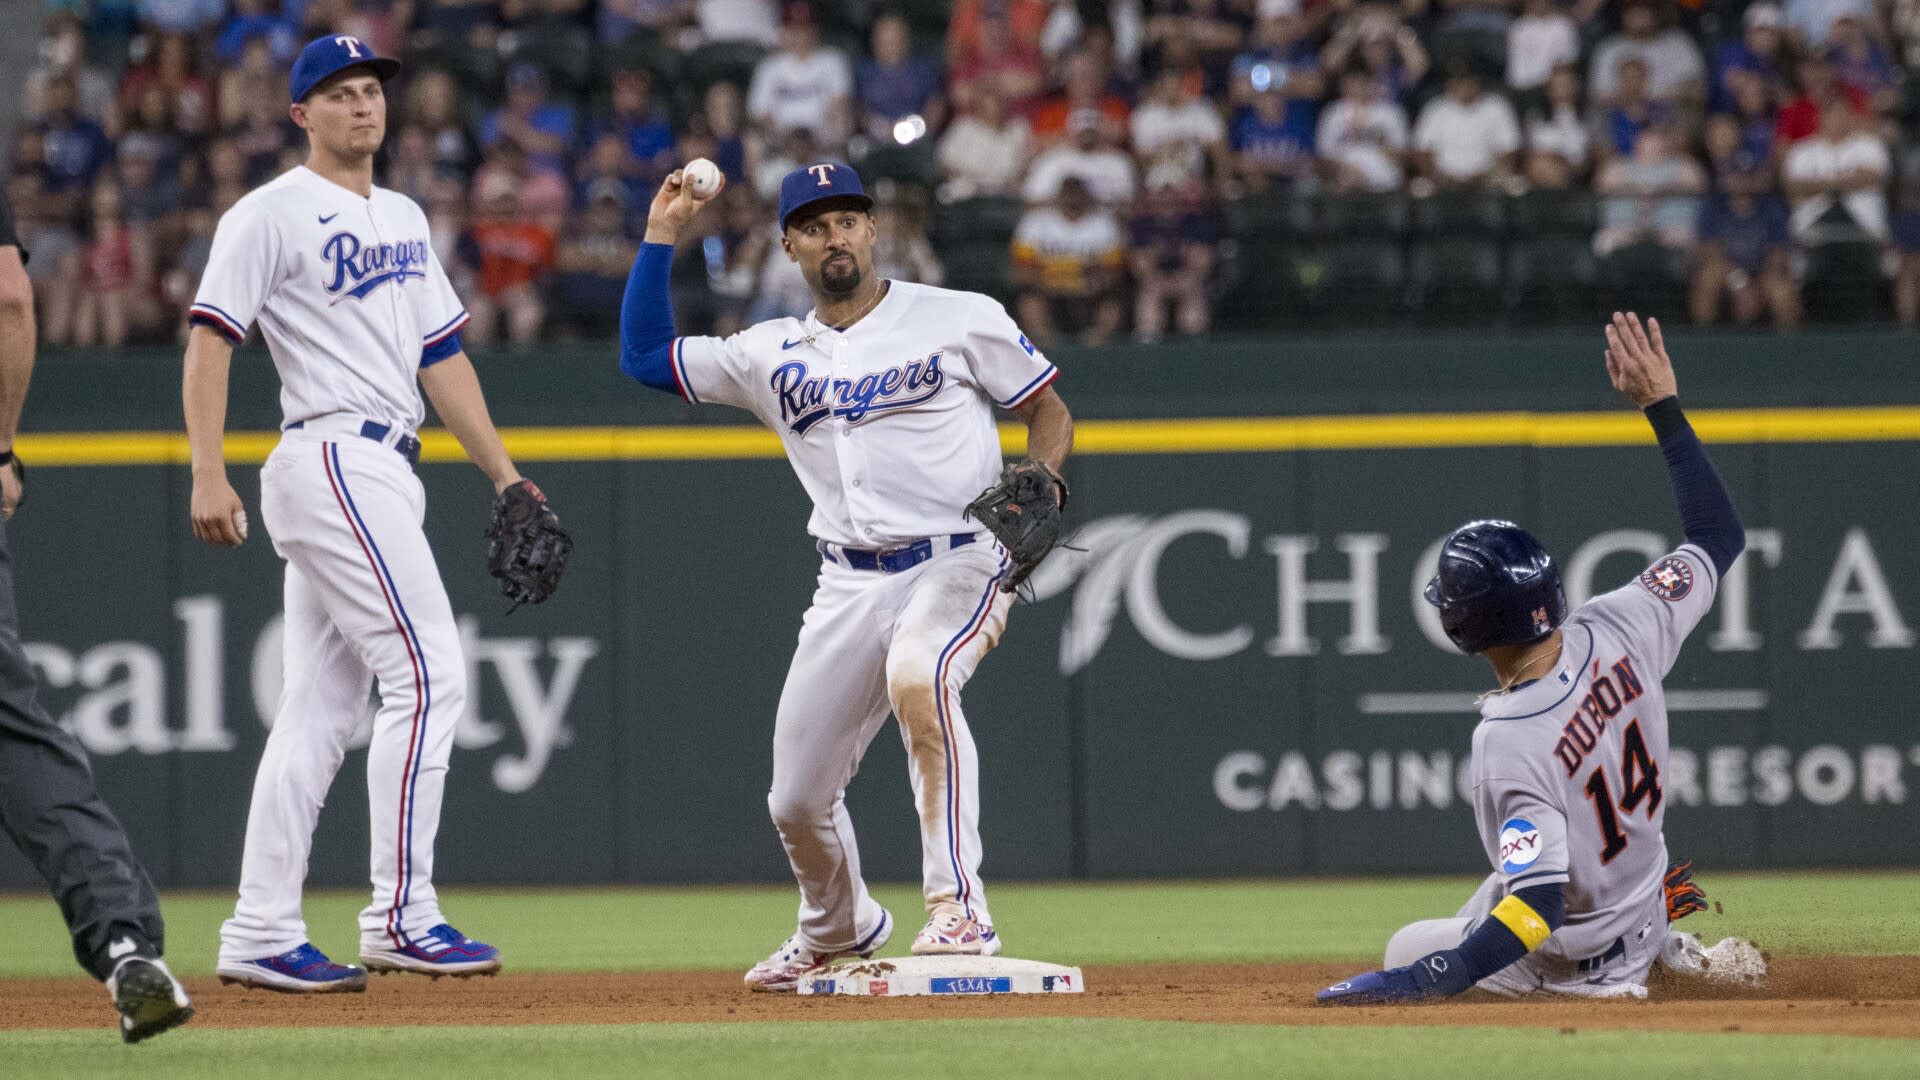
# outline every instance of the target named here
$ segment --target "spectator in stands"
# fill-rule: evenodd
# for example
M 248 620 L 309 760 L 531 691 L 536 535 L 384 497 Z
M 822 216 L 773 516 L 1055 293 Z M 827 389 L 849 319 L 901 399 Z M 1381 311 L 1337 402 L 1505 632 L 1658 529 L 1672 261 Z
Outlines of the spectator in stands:
M 1790 268 L 1790 242 L 1786 209 L 1773 195 L 1735 193 L 1715 196 L 1707 202 L 1700 227 L 1700 239 L 1692 281 L 1690 310 L 1694 321 L 1702 325 L 1718 321 L 1723 301 L 1730 301 L 1733 322 L 1749 326 L 1770 310 L 1776 327 L 1787 330 L 1798 324 L 1800 313 L 1798 290 Z
M 603 178 L 593 182 L 584 201 L 585 212 L 572 218 L 554 251 L 552 272 L 546 280 L 547 307 L 554 329 L 563 334 L 605 338 L 615 336 L 626 278 L 640 246 L 626 233 L 627 190 L 620 180 Z
M 161 169 L 174 170 L 189 151 L 192 144 L 178 129 L 174 121 L 173 101 L 160 86 L 149 87 L 142 98 L 137 113 L 128 118 L 115 145 L 115 154 L 122 155 L 132 152 L 153 158 Z
M 438 168 L 456 174 L 464 180 L 473 170 L 478 159 L 477 147 L 459 115 L 456 85 L 451 75 L 442 70 L 429 68 L 415 74 L 408 89 L 406 111 L 409 122 L 422 128 L 431 139 L 433 160 Z
M 44 92 L 47 82 L 54 77 L 65 76 L 72 80 L 76 88 L 76 111 L 96 121 L 105 122 L 115 101 L 114 81 L 107 71 L 88 63 L 87 36 L 78 17 L 72 11 L 59 11 L 49 16 L 39 53 L 39 63 L 27 76 L 23 106 L 25 116 L 36 116 L 45 112 Z
M 282 153 L 295 144 L 300 130 L 292 126 L 285 102 L 276 97 L 249 100 L 242 126 L 231 131 L 230 135 L 246 160 L 248 186 L 255 186 L 279 175 Z
M 123 78 L 120 90 L 120 103 L 124 111 L 134 111 L 148 88 L 158 84 L 172 101 L 176 122 L 181 131 L 196 137 L 210 134 L 215 121 L 215 88 L 209 80 L 198 72 L 191 39 L 181 34 L 164 34 L 159 37 L 151 58 L 129 69 Z M 281 100 L 282 112 L 286 103 Z
M 1185 189 L 1167 188 L 1149 192 L 1142 200 L 1142 210 L 1133 223 L 1129 259 L 1136 291 L 1135 337 L 1142 342 L 1157 341 L 1165 335 L 1167 310 L 1171 304 L 1179 332 L 1188 336 L 1207 333 L 1212 316 L 1209 294 L 1219 236 L 1202 187 L 1194 186 Z
M 1700 197 L 1707 185 L 1702 167 L 1683 149 L 1681 140 L 1671 127 L 1654 127 L 1640 133 L 1631 154 L 1618 156 L 1600 167 L 1595 179 L 1595 190 L 1599 197 L 1599 226 L 1594 243 L 1595 252 L 1603 257 L 1628 245 L 1651 243 L 1676 251 L 1692 249 L 1700 216 Z
M 477 211 L 493 201 L 486 197 L 488 191 L 513 190 L 517 197 L 516 218 L 542 227 L 551 237 L 559 233 L 572 203 L 572 193 L 566 175 L 532 160 L 513 138 L 502 138 L 489 151 L 482 165 L 475 171 L 470 202 Z M 502 176 L 511 184 L 495 181 Z
M 1311 190 L 1318 171 L 1312 105 L 1286 96 L 1281 90 L 1270 88 L 1254 96 L 1251 105 L 1242 109 L 1235 118 L 1230 143 L 1235 174 L 1251 192 L 1265 192 L 1271 188 Z
M 1150 95 L 1131 113 L 1130 128 L 1132 146 L 1140 161 L 1145 186 L 1183 186 L 1208 180 L 1209 170 L 1216 181 L 1223 181 L 1231 172 L 1225 125 L 1212 103 L 1191 90 L 1179 71 L 1163 71 L 1151 82 Z
M 1897 112 L 1901 104 L 1902 74 L 1892 61 L 1885 48 L 1871 36 L 1867 21 L 1849 11 L 1840 15 L 1831 25 L 1826 56 L 1842 91 L 1857 100 L 1864 99 L 1875 114 L 1887 115 Z
M 716 43 L 748 43 L 766 47 L 776 46 L 780 40 L 780 12 L 774 0 L 695 0 L 696 19 L 701 35 L 706 41 Z
M 1885 144 L 1864 115 L 1844 107 L 1822 111 L 1819 132 L 1792 145 L 1782 163 L 1782 180 L 1793 206 L 1791 222 L 1794 238 L 1803 243 L 1817 242 L 1850 227 L 1883 241 L 1889 234 L 1886 186 L 1891 170 L 1891 158 Z
M 383 186 L 399 192 L 424 205 L 441 171 L 433 159 L 433 139 L 421 126 L 409 124 L 387 140 L 389 151 Z
M 1775 135 L 1784 144 L 1790 144 L 1813 134 L 1820 129 L 1823 117 L 1831 111 L 1845 110 L 1866 112 L 1870 104 L 1862 93 L 1839 85 L 1832 68 L 1823 56 L 1810 56 L 1799 62 L 1796 71 L 1799 95 L 1779 109 Z
M 263 98 L 276 98 L 285 92 L 287 78 L 285 71 L 276 65 L 268 39 L 262 36 L 249 39 L 242 48 L 235 62 L 229 64 L 218 76 L 217 113 L 218 128 L 225 130 L 243 125 L 250 102 Z M 150 86 L 149 95 L 157 90 L 164 98 L 166 91 Z
M 861 60 L 856 68 L 855 81 L 862 130 L 875 139 L 892 140 L 896 123 L 913 116 L 921 117 L 928 130 L 939 131 L 944 124 L 946 107 L 941 72 L 933 58 L 912 54 L 909 23 L 899 14 L 887 13 L 876 19 L 871 32 L 872 56 Z
M 1908 71 L 1920 66 L 1920 0 L 1892 0 L 1888 16 L 1891 32 L 1891 43 L 1897 59 Z
M 1030 208 L 1017 226 L 1012 243 L 1012 274 L 1018 295 L 1017 305 L 1020 324 L 1036 343 L 1044 345 L 1067 335 L 1078 335 L 1085 344 L 1100 345 L 1117 333 L 1121 322 L 1120 277 L 1126 262 L 1125 236 L 1114 213 L 1098 203 L 1086 184 L 1076 175 L 1062 179 L 1054 203 Z
M 1031 137 L 1036 147 L 1045 148 L 1067 137 L 1067 119 L 1076 110 L 1091 110 L 1100 114 L 1106 122 L 1108 138 L 1116 142 L 1125 136 L 1131 109 L 1127 99 L 1114 92 L 1110 86 L 1105 65 L 1097 55 L 1085 48 L 1068 55 L 1064 63 L 1064 79 L 1061 91 L 1045 100 L 1034 112 L 1031 123 Z
M 134 0 L 140 23 L 147 28 L 172 34 L 191 34 L 209 28 L 219 22 L 225 14 L 226 0 Z
M 693 22 L 695 6 L 693 0 L 599 0 L 596 26 L 601 40 L 611 43 L 624 42 L 640 30 L 647 30 L 663 38 Z
M 1045 88 L 1045 59 L 1036 47 L 1021 44 L 1014 39 L 1009 19 L 989 13 L 979 23 L 979 47 L 962 55 L 949 69 L 949 90 L 956 113 L 970 111 L 974 94 L 980 86 L 991 82 L 1013 111 L 1026 114 Z
M 166 158 L 156 143 L 143 140 L 122 139 L 116 155 L 112 174 L 121 199 L 122 212 L 131 227 L 151 233 L 165 234 L 169 216 L 181 205 L 182 196 L 176 160 Z
M 915 202 L 898 196 L 878 200 L 873 212 L 878 236 L 873 249 L 875 274 L 883 278 L 940 286 L 945 281 L 945 269 L 928 238 L 924 216 Z
M 1385 3 L 1374 2 L 1367 5 L 1342 22 L 1320 58 L 1320 71 L 1340 71 L 1356 61 L 1370 73 L 1383 80 L 1388 98 L 1401 102 L 1424 77 L 1430 66 L 1430 59 L 1417 34 L 1401 18 L 1399 11 Z M 1288 90 L 1294 96 L 1319 97 L 1317 74 L 1306 81 L 1298 94 Z M 1296 0 L 1283 0 L 1284 5 L 1292 5 Z
M 781 181 L 787 173 L 806 164 L 820 160 L 823 155 L 811 132 L 803 127 L 785 133 L 777 144 L 767 148 L 753 167 L 752 186 L 760 199 L 771 204 L 777 203 Z
M 1027 120 L 1010 114 L 1001 95 L 992 87 L 981 87 L 974 98 L 974 110 L 955 119 L 937 144 L 941 178 L 940 197 L 942 202 L 976 197 L 1017 195 L 1030 158 Z
M 1321 114 L 1315 144 L 1330 186 L 1337 191 L 1391 191 L 1400 188 L 1404 179 L 1404 159 L 1408 148 L 1409 126 L 1404 108 L 1386 96 L 1385 82 L 1362 68 L 1351 68 L 1340 77 L 1341 97 Z
M 247 46 L 254 41 L 266 42 L 272 63 L 283 65 L 290 63 L 300 43 L 296 39 L 295 30 L 278 11 L 271 8 L 267 0 L 233 0 L 233 10 L 222 29 L 216 45 L 216 51 L 221 63 L 231 66 L 237 63 Z
M 744 181 L 748 177 L 747 154 L 743 133 L 744 122 L 742 93 L 732 82 L 720 81 L 708 87 L 699 113 L 691 119 L 681 140 L 677 160 L 683 162 L 705 155 L 717 165 L 730 183 Z M 630 211 L 639 212 L 651 198 L 650 192 L 642 202 L 629 204 Z
M 1482 77 L 1465 58 L 1457 58 L 1449 64 L 1445 93 L 1429 102 L 1420 115 L 1412 138 L 1419 177 L 1432 185 L 1445 188 L 1481 187 L 1499 184 L 1514 173 L 1516 155 L 1521 146 L 1518 123 L 1511 105 L 1501 95 L 1484 93 Z
M 570 105 L 548 100 L 548 77 L 538 66 L 522 63 L 514 66 L 508 74 L 506 96 L 503 106 L 487 113 L 480 121 L 478 135 L 481 148 L 490 149 L 504 140 L 512 140 L 539 168 L 563 172 L 574 148 L 576 129 L 574 110 Z
M 1585 178 L 1591 163 L 1589 128 L 1581 113 L 1580 80 L 1577 68 L 1572 64 L 1562 64 L 1555 68 L 1545 84 L 1545 104 L 1530 111 L 1526 124 L 1527 149 L 1525 170 L 1529 185 L 1535 189 L 1564 190 L 1574 187 Z
M 642 66 L 617 71 L 612 77 L 611 116 L 605 134 L 611 134 L 622 142 L 626 160 L 625 176 L 651 187 L 657 187 L 680 162 L 676 161 L 676 138 L 667 110 L 653 101 L 653 74 Z
M 1648 73 L 1648 88 L 1651 98 L 1682 103 L 1702 101 L 1705 67 L 1699 48 L 1688 34 L 1676 27 L 1662 25 L 1662 8 L 1653 0 L 1629 0 L 1621 12 L 1622 31 L 1603 41 L 1593 54 L 1589 68 L 1591 94 L 1597 101 L 1610 102 L 1615 98 L 1620 63 L 1631 56 L 1644 60 Z
M 1203 86 L 1193 88 L 1212 97 L 1227 91 L 1226 80 L 1221 78 L 1247 41 L 1254 20 L 1238 0 L 1158 0 L 1149 5 L 1149 15 L 1144 28 L 1145 43 L 1157 52 L 1164 67 L 1168 49 L 1176 41 L 1191 52 L 1202 72 Z
M 1722 44 L 1714 60 L 1712 104 L 1717 108 L 1730 108 L 1734 99 L 1728 78 L 1736 73 L 1756 78 L 1764 83 L 1774 98 L 1785 94 L 1790 70 L 1790 52 L 1784 30 L 1785 16 L 1779 5 L 1768 0 L 1758 0 L 1748 6 L 1742 18 L 1743 36 Z
M 1145 16 L 1143 0 L 1112 0 L 1100 6 L 1090 6 L 1084 15 L 1075 0 L 1054 0 L 1039 42 L 1044 55 L 1053 62 L 1080 50 L 1097 55 L 1103 64 L 1136 71 L 1144 37 Z
M 783 15 L 780 48 L 764 57 L 756 68 L 748 93 L 748 113 L 754 127 L 769 138 L 797 129 L 807 129 L 827 147 L 842 145 L 852 132 L 852 72 L 846 57 L 837 50 L 822 48 L 812 12 L 804 3 L 789 3 Z
M 1893 292 L 1896 316 L 1901 325 L 1911 328 L 1920 325 L 1920 183 L 1910 173 L 1900 186 L 1901 210 L 1892 223 L 1893 248 L 1892 253 L 1896 260 L 1896 273 Z
M 1600 107 L 1601 130 L 1594 140 L 1600 157 L 1604 160 L 1617 156 L 1631 155 L 1641 133 L 1654 127 L 1667 126 L 1673 122 L 1676 110 L 1667 102 L 1651 98 L 1648 67 L 1640 57 L 1630 56 L 1621 60 L 1616 70 L 1616 90 L 1610 101 Z
M 481 176 L 478 203 L 481 216 L 468 231 L 463 260 L 479 269 L 479 289 L 465 297 L 471 320 L 463 335 L 477 346 L 499 341 L 500 324 L 504 316 L 506 338 L 516 344 L 535 344 L 546 312 L 537 283 L 553 266 L 554 234 L 541 224 L 520 214 L 521 196 L 516 179 L 504 171 Z
M 125 220 L 118 187 L 110 178 L 95 186 L 91 198 L 89 235 L 80 260 L 71 342 L 76 346 L 118 348 L 128 342 L 130 325 L 142 314 L 143 301 L 152 288 L 152 260 L 145 241 Z
M 1029 203 L 1046 203 L 1054 201 L 1067 177 L 1079 179 L 1095 201 L 1106 207 L 1123 209 L 1130 204 L 1136 189 L 1136 177 L 1132 158 L 1106 143 L 1102 115 L 1085 109 L 1069 118 L 1069 140 L 1040 153 L 1034 160 L 1022 188 L 1022 196 Z
M 448 46 L 492 50 L 501 18 L 500 0 L 421 0 L 418 39 L 423 46 Z M 306 30 L 312 28 L 303 26 L 301 40 L 307 40 Z
M 1553 73 L 1562 65 L 1578 63 L 1580 50 L 1578 29 L 1570 15 L 1552 0 L 1526 0 L 1523 14 L 1512 22 L 1507 29 L 1507 55 L 1506 74 L 1509 88 L 1518 93 L 1543 89 Z
M 32 129 L 40 136 L 45 195 L 67 202 L 69 209 L 76 212 L 112 153 L 112 145 L 101 125 L 77 112 L 77 88 L 71 76 L 59 76 L 48 81 L 44 94 L 45 112 Z
M 1254 95 L 1272 89 L 1299 100 L 1317 101 L 1325 91 L 1321 74 L 1323 58 L 1312 43 L 1306 22 L 1300 15 L 1297 3 L 1289 3 L 1260 16 L 1250 47 L 1233 58 L 1228 101 L 1235 106 L 1250 104 Z M 1360 38 L 1337 38 L 1324 62 L 1332 69 L 1337 61 L 1344 62 L 1345 52 L 1359 45 Z
M 1832 29 L 1840 19 L 1850 16 L 1866 21 L 1872 19 L 1875 11 L 1873 0 L 1787 0 L 1786 7 L 1787 21 L 1796 45 L 1804 52 L 1819 52 L 1829 44 Z
M 1021 52 L 1039 54 L 1041 36 L 1050 14 L 1051 0 L 955 0 L 948 28 L 946 61 L 950 70 L 958 69 L 971 59 L 1012 48 Z M 999 22 L 998 29 L 988 29 L 989 22 Z

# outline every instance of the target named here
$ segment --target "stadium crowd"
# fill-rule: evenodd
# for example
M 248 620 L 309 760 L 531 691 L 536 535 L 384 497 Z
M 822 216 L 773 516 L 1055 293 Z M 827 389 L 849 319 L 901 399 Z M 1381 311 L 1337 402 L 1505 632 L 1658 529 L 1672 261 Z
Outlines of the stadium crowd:
M 1920 106 L 1902 71 L 1920 58 L 1920 0 L 950 0 L 822 0 L 155 0 L 53 0 L 10 161 L 9 194 L 32 258 L 45 340 L 84 345 L 174 339 L 204 263 L 217 217 L 250 189 L 304 159 L 304 140 L 286 116 L 286 65 L 304 40 L 348 32 L 409 63 L 391 98 L 381 179 L 429 209 L 436 248 L 474 314 L 471 343 L 610 335 L 650 195 L 668 169 L 697 155 L 715 159 L 731 184 L 675 261 L 681 327 L 718 332 L 811 306 L 797 269 L 780 254 L 770 208 L 785 170 L 821 156 L 854 161 L 880 198 L 882 274 L 997 291 L 1037 340 L 1205 333 L 1231 293 L 1254 302 L 1310 280 L 1339 281 L 1341 244 L 1369 234 L 1389 269 L 1367 280 L 1404 291 L 1408 265 L 1439 281 L 1483 255 L 1509 299 L 1526 269 L 1530 230 L 1517 207 L 1551 197 L 1582 234 L 1570 257 L 1688 286 L 1694 320 L 1797 323 L 1807 282 L 1851 264 L 1910 326 L 1920 319 Z M 1464 247 L 1407 246 L 1449 240 L 1448 220 L 1466 220 Z

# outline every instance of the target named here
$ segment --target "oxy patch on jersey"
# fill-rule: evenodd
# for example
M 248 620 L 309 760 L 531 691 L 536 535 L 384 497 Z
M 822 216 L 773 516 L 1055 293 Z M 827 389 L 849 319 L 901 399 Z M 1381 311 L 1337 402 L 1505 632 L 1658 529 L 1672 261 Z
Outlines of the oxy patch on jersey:
M 940 352 L 851 379 L 812 374 L 807 362 L 798 359 L 781 364 L 773 372 L 769 383 L 780 404 L 782 422 L 796 435 L 803 435 L 822 420 L 836 416 L 851 424 L 859 424 L 875 414 L 917 406 L 933 399 L 945 385 Z
M 336 297 L 335 304 L 346 298 L 362 299 L 384 284 L 403 281 L 409 278 L 425 279 L 429 248 L 425 239 L 406 240 L 396 243 L 363 244 L 353 233 L 342 231 L 330 235 L 322 246 L 321 259 L 328 267 L 329 279 L 324 290 Z
M 1655 596 L 1670 602 L 1677 602 L 1689 594 L 1693 586 L 1694 574 L 1690 563 L 1677 556 L 1667 556 L 1643 572 L 1639 579 L 1640 583 Z
M 1539 829 L 1531 822 L 1522 818 L 1512 818 L 1503 824 L 1500 835 L 1500 850 L 1502 870 L 1509 874 L 1517 873 L 1537 860 L 1542 851 L 1542 838 Z

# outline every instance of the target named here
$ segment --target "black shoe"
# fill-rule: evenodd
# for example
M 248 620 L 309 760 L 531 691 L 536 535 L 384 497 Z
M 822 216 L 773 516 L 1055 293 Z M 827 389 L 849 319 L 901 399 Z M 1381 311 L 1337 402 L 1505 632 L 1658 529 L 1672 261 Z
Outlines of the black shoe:
M 121 961 L 107 981 L 107 986 L 121 1017 L 121 1031 L 125 1042 L 134 1043 L 184 1024 L 195 1014 L 184 990 L 159 958 L 132 956 Z

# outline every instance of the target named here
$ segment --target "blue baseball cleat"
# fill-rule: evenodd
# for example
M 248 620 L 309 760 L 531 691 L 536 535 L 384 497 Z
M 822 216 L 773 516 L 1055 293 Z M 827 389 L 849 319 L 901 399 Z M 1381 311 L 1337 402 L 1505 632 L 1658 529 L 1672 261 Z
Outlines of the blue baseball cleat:
M 464 977 L 496 974 L 501 968 L 500 951 L 493 946 L 468 938 L 449 925 L 442 923 L 421 934 L 405 937 L 401 946 L 375 949 L 362 947 L 360 958 L 368 970 L 381 973 L 396 972 L 411 972 L 431 975 Z
M 277 956 L 245 961 L 222 961 L 216 972 L 224 986 L 234 984 L 290 993 L 319 993 L 364 992 L 367 972 L 361 968 L 335 963 L 309 942 Z

